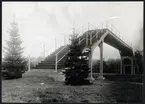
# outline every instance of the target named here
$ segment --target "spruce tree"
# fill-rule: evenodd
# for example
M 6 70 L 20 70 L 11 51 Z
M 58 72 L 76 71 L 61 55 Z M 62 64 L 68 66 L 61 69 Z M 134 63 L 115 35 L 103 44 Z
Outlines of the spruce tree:
M 22 55 L 23 51 L 23 48 L 21 47 L 22 41 L 20 38 L 20 36 L 18 32 L 19 31 L 18 29 L 18 25 L 14 20 L 11 24 L 11 27 L 13 28 L 10 29 L 9 34 L 10 37 L 8 41 L 6 41 L 6 47 L 3 48 L 5 49 L 4 52 L 5 54 L 4 59 L 2 64 L 3 64 L 4 69 L 8 71 L 9 73 L 13 73 L 13 77 L 15 78 L 22 77 L 22 73 L 25 72 L 26 68 L 26 65 L 27 63 L 25 59 Z M 12 75 L 8 76 L 11 77 L 11 76 Z
M 88 65 L 88 61 L 87 57 L 88 53 L 82 53 L 82 50 L 81 45 L 78 44 L 78 34 L 74 34 L 72 35 L 71 36 L 71 45 L 69 47 L 69 53 L 67 54 L 67 58 L 65 64 L 65 71 L 63 72 L 65 76 L 65 84 L 77 85 L 88 84 L 89 84 L 89 81 L 85 79 L 88 77 L 90 71 Z

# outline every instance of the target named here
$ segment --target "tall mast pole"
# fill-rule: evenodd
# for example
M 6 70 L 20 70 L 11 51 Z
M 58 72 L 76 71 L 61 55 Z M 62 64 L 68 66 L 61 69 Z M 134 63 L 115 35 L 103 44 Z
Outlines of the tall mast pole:
M 55 51 L 57 47 L 56 39 L 56 36 L 54 37 L 55 39 Z
M 44 48 L 43 57 L 45 57 L 45 44 L 43 44 L 43 50 Z

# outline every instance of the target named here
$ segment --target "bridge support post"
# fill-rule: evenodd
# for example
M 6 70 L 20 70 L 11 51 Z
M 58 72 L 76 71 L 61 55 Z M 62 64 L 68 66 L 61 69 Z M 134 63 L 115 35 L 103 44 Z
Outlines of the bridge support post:
M 55 61 L 55 72 L 57 72 L 57 56 L 56 54 Z
M 91 50 L 89 53 L 89 68 L 91 68 Z
M 92 34 L 90 34 L 90 45 L 92 45 Z
M 103 77 L 103 40 L 100 44 L 100 71 L 98 79 L 104 79 L 102 80 L 106 79 Z
M 93 75 L 92 62 L 92 54 L 93 52 L 91 48 L 91 51 L 89 53 L 89 68 L 91 69 L 91 73 L 89 74 L 91 74 L 91 78 L 89 79 L 94 80 Z

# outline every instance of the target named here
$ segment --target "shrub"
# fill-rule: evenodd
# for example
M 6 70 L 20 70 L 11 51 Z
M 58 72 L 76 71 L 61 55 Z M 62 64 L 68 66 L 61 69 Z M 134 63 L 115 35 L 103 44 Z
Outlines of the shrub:
M 75 35 L 72 35 L 71 41 L 71 45 L 69 46 L 70 52 L 68 53 L 65 65 L 65 71 L 63 72 L 65 75 L 65 84 L 78 85 L 80 85 L 84 84 L 89 83 L 89 81 L 85 79 L 87 78 L 90 71 L 88 65 L 87 55 L 86 53 L 82 53 L 81 47 L 82 46 L 78 44 L 77 38 L 77 34 L 73 34 Z
M 10 38 L 7 42 L 6 40 L 7 46 L 3 48 L 6 50 L 4 52 L 5 54 L 2 64 L 3 69 L 2 76 L 9 78 L 17 78 L 22 77 L 22 75 L 26 70 L 27 62 L 23 56 L 22 57 L 23 49 L 21 46 L 22 41 L 20 39 L 20 35 L 19 37 L 17 23 L 15 21 L 11 23 L 12 28 L 9 32 Z

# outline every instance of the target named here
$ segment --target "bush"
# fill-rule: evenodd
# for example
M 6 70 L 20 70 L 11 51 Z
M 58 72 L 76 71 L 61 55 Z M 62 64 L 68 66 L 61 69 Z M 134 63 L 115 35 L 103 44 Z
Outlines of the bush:
M 6 46 L 4 48 L 5 50 L 4 51 L 5 55 L 3 59 L 2 66 L 2 76 L 7 79 L 8 78 L 21 78 L 23 73 L 26 71 L 27 62 L 23 56 L 22 57 L 23 50 L 22 46 L 21 48 L 22 40 L 21 41 L 20 36 L 18 32 L 18 26 L 16 22 L 14 20 L 11 24 L 12 27 L 9 32 L 10 37 L 9 40 L 6 41 Z
M 12 72 L 5 70 L 3 70 L 2 73 L 2 79 L 11 79 L 22 78 L 22 73 L 18 72 Z
M 3 61 L 2 66 L 2 75 L 3 79 L 11 79 L 18 78 L 22 78 L 22 74 L 27 70 L 27 61 L 25 61 L 21 63 L 13 63 L 13 64 L 5 62 L 5 64 Z
M 65 65 L 65 71 L 63 72 L 65 75 L 65 84 L 78 85 L 80 85 L 85 84 L 90 82 L 85 79 L 87 78 L 90 71 L 89 67 L 88 66 L 88 62 L 87 58 L 86 53 L 82 53 L 81 46 L 80 44 L 79 46 L 77 39 L 77 35 L 75 34 L 73 35 L 72 36 L 72 40 L 71 40 L 72 42 L 70 46 L 69 45 L 70 52 L 68 53 Z

